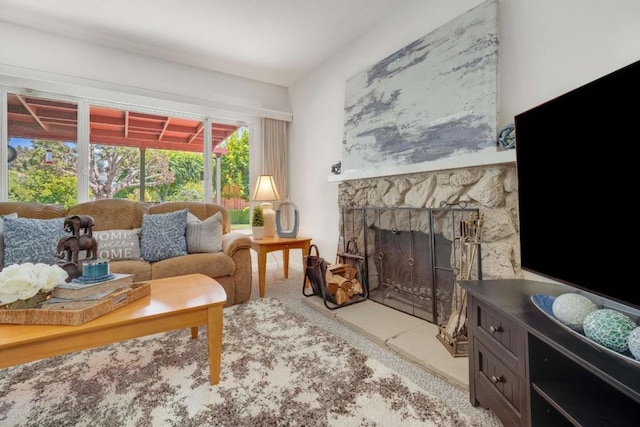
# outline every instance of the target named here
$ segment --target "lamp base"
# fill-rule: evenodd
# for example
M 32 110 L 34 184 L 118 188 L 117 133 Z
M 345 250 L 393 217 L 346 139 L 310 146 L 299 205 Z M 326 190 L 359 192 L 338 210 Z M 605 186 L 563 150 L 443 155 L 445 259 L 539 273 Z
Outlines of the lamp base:
M 263 212 L 264 222 L 263 237 L 267 238 L 268 237 L 275 237 L 275 221 L 276 214 L 273 208 L 273 203 L 265 202 L 261 204 Z

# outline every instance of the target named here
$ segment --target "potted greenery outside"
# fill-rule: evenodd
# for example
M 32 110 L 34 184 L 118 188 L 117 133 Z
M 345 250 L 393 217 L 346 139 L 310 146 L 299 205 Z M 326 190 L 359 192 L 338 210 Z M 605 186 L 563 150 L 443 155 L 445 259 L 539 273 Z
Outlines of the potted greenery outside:
M 252 221 L 251 226 L 252 224 L 252 232 L 254 240 L 262 239 L 264 234 L 264 218 L 263 211 L 261 206 L 255 206 L 253 212 Z

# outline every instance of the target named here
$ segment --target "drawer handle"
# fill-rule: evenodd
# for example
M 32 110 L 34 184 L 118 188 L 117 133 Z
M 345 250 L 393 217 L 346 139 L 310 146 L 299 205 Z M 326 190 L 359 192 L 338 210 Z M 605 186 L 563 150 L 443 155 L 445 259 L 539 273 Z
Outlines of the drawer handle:
M 496 377 L 498 376 L 493 376 L 492 375 L 491 380 L 494 384 L 502 383 L 500 382 L 505 382 L 505 378 L 502 376 Z
M 494 327 L 496 326 L 491 326 L 489 329 L 492 334 L 499 333 L 503 332 L 503 328 L 500 326 Z

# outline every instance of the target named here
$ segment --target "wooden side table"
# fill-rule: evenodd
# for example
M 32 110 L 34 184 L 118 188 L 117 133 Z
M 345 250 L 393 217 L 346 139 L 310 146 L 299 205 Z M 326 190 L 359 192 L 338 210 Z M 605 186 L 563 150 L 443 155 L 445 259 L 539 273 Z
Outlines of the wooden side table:
M 289 253 L 289 249 L 302 249 L 302 263 L 304 267 L 304 257 L 309 251 L 311 238 L 299 237 L 291 238 L 269 237 L 256 240 L 252 239 L 251 248 L 256 251 L 258 258 L 259 280 L 259 289 L 260 297 L 264 297 L 265 293 L 266 267 L 266 259 L 267 253 L 275 251 L 283 251 L 283 259 L 284 277 L 288 279 Z

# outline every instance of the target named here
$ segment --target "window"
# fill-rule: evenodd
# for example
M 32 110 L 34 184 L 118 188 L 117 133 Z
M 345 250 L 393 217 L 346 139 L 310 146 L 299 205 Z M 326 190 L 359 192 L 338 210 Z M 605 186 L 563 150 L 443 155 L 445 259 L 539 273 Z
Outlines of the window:
M 73 103 L 9 93 L 7 97 L 8 127 L 8 200 L 17 201 L 51 203 L 69 206 L 77 203 L 77 188 L 78 184 L 77 173 L 77 105 Z
M 15 201 L 62 204 L 68 206 L 87 200 L 121 198 L 156 203 L 167 201 L 207 201 L 221 204 L 229 210 L 232 223 L 248 226 L 249 173 L 249 131 L 247 127 L 200 118 L 182 117 L 176 114 L 163 114 L 157 110 L 137 111 L 115 108 L 111 104 L 91 105 L 85 100 L 71 101 L 53 95 L 49 98 L 16 93 L 7 93 L 8 164 L 6 171 L 9 177 L 7 186 L 8 200 Z
M 151 202 L 176 201 L 201 201 L 205 200 L 204 187 L 204 125 L 203 121 L 142 113 L 92 106 L 90 110 L 90 138 L 89 195 L 92 199 L 115 198 L 126 198 Z M 221 139 L 216 140 L 212 139 L 212 144 L 221 143 L 228 133 L 221 133 Z M 236 126 L 230 126 L 228 132 L 235 132 Z

